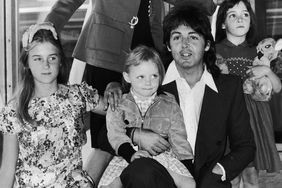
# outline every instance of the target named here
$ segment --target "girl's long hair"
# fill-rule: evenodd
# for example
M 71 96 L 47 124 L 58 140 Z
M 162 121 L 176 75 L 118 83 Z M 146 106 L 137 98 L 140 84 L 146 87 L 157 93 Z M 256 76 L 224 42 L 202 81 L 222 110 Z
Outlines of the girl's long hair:
M 18 84 L 16 92 L 12 100 L 16 100 L 16 113 L 19 120 L 25 126 L 25 121 L 33 124 L 34 122 L 28 112 L 29 107 L 29 103 L 33 96 L 35 87 L 34 80 L 33 76 L 28 64 L 29 54 L 30 49 L 31 49 L 39 43 L 48 42 L 52 44 L 58 49 L 60 58 L 61 59 L 58 77 L 57 78 L 57 84 L 66 84 L 68 79 L 67 68 L 65 61 L 65 58 L 60 40 L 56 40 L 53 36 L 52 32 L 48 30 L 41 29 L 36 32 L 34 36 L 32 41 L 27 48 L 23 49 L 22 50 L 20 58 L 20 66 L 19 64 L 20 72 L 20 80 Z

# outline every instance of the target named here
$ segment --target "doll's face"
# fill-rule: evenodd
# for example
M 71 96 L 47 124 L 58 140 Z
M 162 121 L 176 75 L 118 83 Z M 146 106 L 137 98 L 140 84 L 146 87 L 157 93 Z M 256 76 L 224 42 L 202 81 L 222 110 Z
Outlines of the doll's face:
M 275 43 L 276 43 L 274 39 L 270 38 L 267 38 L 259 42 L 259 44 L 257 46 L 257 52 L 258 54 L 261 53 L 263 54 L 263 56 L 267 57 L 270 61 L 276 58 L 277 57 L 277 53 L 278 53 L 275 49 Z

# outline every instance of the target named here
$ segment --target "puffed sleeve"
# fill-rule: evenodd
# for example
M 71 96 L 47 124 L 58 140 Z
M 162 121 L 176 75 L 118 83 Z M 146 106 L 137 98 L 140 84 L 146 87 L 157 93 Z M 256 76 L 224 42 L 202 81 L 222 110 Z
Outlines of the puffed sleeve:
M 97 89 L 95 89 L 88 85 L 87 83 L 83 82 L 82 81 L 81 85 L 78 85 L 79 89 L 79 93 L 80 93 L 82 97 L 82 101 L 85 103 L 86 107 L 86 111 L 88 111 L 92 110 L 98 105 L 99 101 L 99 95 Z
M 21 124 L 16 115 L 16 113 L 14 109 L 9 106 L 5 106 L 7 107 L 3 107 L 0 111 L 0 132 L 2 132 L 4 134 L 16 134 L 21 131 Z

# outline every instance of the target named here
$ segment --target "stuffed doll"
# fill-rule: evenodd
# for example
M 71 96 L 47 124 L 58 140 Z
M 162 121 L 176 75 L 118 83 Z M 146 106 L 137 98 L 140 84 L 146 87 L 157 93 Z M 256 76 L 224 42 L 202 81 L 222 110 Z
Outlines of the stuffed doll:
M 257 50 L 257 55 L 254 60 L 253 62 L 253 66 L 263 65 L 266 66 L 271 67 L 274 73 L 275 73 L 279 76 L 280 73 L 282 76 L 282 55 L 280 51 L 282 48 L 282 40 L 278 40 L 277 42 L 272 38 L 266 38 L 259 42 L 256 48 Z M 247 79 L 246 79 L 243 85 L 243 89 L 245 94 L 250 94 L 254 100 L 261 101 L 269 101 L 271 97 L 272 91 L 272 85 L 269 79 L 265 76 L 257 79 L 250 75 L 251 76 Z

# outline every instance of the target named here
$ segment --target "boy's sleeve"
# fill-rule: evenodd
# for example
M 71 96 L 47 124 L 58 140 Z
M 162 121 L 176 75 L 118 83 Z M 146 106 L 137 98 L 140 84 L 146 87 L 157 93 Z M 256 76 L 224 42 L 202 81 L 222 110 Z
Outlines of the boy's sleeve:
M 121 156 L 129 162 L 130 162 L 131 157 L 135 152 L 134 148 L 133 150 L 131 139 L 126 135 L 126 126 L 123 120 L 122 111 L 119 107 L 114 111 L 113 111 L 109 108 L 107 112 L 106 118 L 107 134 L 109 142 L 113 148 L 115 150 L 116 154 Z

